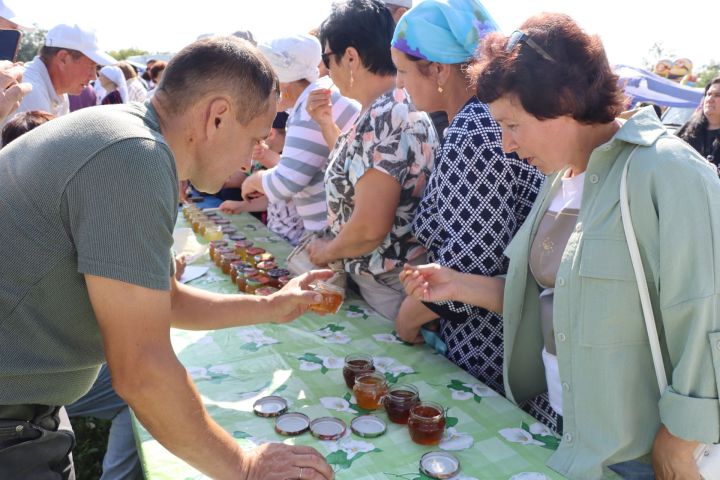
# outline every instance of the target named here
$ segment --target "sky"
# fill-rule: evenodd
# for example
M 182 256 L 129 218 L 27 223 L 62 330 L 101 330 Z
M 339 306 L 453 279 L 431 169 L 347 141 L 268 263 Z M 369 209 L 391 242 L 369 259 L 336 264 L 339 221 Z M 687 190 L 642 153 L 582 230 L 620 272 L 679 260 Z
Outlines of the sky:
M 136 47 L 153 52 L 175 52 L 204 33 L 228 34 L 238 30 L 250 30 L 260 40 L 307 31 L 320 24 L 330 11 L 332 0 L 128 0 L 114 2 L 89 2 L 85 0 L 3 0 L 18 16 L 47 30 L 57 23 L 76 23 L 96 29 L 102 46 L 108 50 Z M 676 0 L 672 2 L 663 0 L 483 0 L 484 4 L 504 32 L 509 34 L 531 15 L 544 11 L 564 12 L 570 15 L 589 33 L 598 34 L 602 39 L 611 63 L 641 67 L 655 58 L 650 52 L 655 43 L 660 43 L 667 56 L 690 58 L 696 72 L 704 65 L 720 60 L 720 55 L 716 35 L 719 9 L 709 9 L 714 0 Z

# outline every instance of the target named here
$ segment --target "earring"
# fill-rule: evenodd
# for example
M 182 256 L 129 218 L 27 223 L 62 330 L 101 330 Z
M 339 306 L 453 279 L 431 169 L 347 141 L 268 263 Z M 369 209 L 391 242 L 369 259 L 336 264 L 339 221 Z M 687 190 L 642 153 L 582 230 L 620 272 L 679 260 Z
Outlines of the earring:
M 350 69 L 350 87 L 352 87 L 354 82 L 353 73 L 352 69 L 351 71 Z
M 437 91 L 442 94 L 444 90 L 442 87 L 443 86 L 438 86 Z

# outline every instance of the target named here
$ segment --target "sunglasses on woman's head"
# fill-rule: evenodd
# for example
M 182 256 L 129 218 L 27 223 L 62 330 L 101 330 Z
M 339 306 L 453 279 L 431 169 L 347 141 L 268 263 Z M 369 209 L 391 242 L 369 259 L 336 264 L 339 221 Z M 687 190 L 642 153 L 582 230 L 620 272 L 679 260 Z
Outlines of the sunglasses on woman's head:
M 510 52 L 520 43 L 526 44 L 542 57 L 550 62 L 557 63 L 557 61 L 545 50 L 533 40 L 525 33 L 519 30 L 515 30 L 509 37 L 505 50 L 506 54 Z

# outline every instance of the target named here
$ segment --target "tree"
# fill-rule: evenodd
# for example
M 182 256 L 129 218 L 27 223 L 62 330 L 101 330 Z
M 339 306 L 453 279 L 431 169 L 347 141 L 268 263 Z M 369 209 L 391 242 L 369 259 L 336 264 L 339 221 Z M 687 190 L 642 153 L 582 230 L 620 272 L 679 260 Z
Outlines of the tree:
M 114 58 L 119 61 L 123 60 L 131 56 L 141 55 L 145 55 L 149 53 L 148 51 L 144 50 L 134 47 L 129 47 L 131 48 L 122 49 L 115 51 L 110 51 L 107 53 Z
M 702 69 L 698 74 L 697 86 L 703 88 L 714 78 L 720 76 L 720 62 L 714 61 L 716 60 L 711 60 L 709 64 Z
M 27 62 L 33 59 L 44 44 L 47 31 L 39 28 L 37 24 L 34 24 L 35 30 L 29 33 L 25 33 L 21 39 L 20 46 L 17 57 L 17 61 L 22 62 Z
M 643 67 L 650 72 L 654 71 L 655 66 L 659 60 L 674 57 L 673 52 L 668 51 L 662 42 L 655 42 L 650 48 L 647 55 L 643 59 Z

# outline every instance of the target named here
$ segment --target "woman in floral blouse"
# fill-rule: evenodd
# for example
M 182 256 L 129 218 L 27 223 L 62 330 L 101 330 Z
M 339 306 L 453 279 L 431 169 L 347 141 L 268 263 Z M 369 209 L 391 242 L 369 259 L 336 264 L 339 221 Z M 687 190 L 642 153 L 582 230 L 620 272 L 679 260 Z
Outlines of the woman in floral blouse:
M 368 304 L 388 319 L 394 320 L 405 294 L 397 276 L 405 263 L 419 263 L 425 260 L 425 249 L 413 239 L 411 229 L 412 221 L 432 167 L 437 138 L 429 117 L 415 108 L 403 91 L 395 89 L 395 68 L 391 59 L 389 47 L 394 29 L 393 19 L 382 2 L 375 0 L 350 0 L 335 6 L 330 16 L 322 25 L 320 35 L 324 50 L 323 59 L 335 84 L 343 95 L 356 100 L 362 105 L 361 115 L 349 131 L 339 135 L 330 156 L 325 178 L 331 240 L 316 239 L 308 246 L 311 259 L 320 266 L 339 260 L 356 283 Z M 311 104 L 307 107 L 314 118 L 327 117 L 328 102 Z M 334 127 L 317 120 L 325 130 Z

